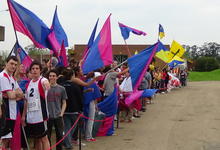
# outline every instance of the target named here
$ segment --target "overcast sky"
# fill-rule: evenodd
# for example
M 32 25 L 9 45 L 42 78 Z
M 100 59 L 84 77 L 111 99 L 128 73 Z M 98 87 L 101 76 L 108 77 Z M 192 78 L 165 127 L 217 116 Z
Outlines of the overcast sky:
M 58 17 L 68 37 L 69 45 L 71 47 L 75 44 L 86 44 L 89 38 L 97 18 L 100 18 L 98 29 L 98 33 L 104 22 L 110 13 L 112 13 L 111 19 L 112 35 L 112 44 L 123 44 L 124 42 L 119 29 L 117 22 L 120 22 L 126 25 L 146 32 L 147 36 L 130 35 L 130 37 L 127 41 L 128 44 L 151 44 L 155 43 L 158 37 L 158 29 L 159 23 L 162 25 L 165 31 L 165 38 L 161 40 L 165 44 L 170 44 L 174 40 L 182 44 L 194 45 L 192 44 L 201 45 L 205 42 L 215 42 L 220 43 L 220 0 L 107 0 L 109 1 L 103 0 L 14 0 L 33 12 L 44 21 L 47 26 L 50 28 L 56 4 L 58 7 Z M 9 50 L 12 48 L 15 41 L 15 37 L 9 12 L 1 11 L 2 10 L 8 9 L 6 0 L 0 0 L 0 25 L 5 26 L 6 27 L 5 42 L 0 42 L 0 50 Z M 19 40 L 22 46 L 24 47 L 32 43 L 31 41 L 21 34 L 19 34 Z

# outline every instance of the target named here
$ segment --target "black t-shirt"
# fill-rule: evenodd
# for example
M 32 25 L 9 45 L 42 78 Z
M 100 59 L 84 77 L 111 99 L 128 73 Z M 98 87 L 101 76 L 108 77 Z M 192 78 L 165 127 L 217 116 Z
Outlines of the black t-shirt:
M 67 106 L 65 112 L 71 113 L 74 112 L 82 112 L 83 102 L 83 94 L 82 87 L 76 84 L 71 81 L 68 80 L 68 81 L 63 82 L 62 86 L 66 89 L 66 91 L 68 99 L 66 100 Z

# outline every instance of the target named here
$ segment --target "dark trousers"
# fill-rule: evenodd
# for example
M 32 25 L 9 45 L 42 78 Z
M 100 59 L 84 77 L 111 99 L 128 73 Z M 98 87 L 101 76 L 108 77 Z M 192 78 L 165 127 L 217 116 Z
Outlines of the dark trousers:
M 61 117 L 57 117 L 59 118 L 49 119 L 48 124 L 48 137 L 51 144 L 51 135 L 53 126 L 55 127 L 56 137 L 56 143 L 62 139 L 63 138 L 64 128 L 63 118 Z M 56 150 L 62 150 L 62 142 L 56 146 Z
M 78 138 L 78 124 L 76 124 L 76 125 L 70 133 L 66 136 L 64 140 L 64 144 L 65 148 L 72 148 L 73 144 L 72 146 L 72 140 L 77 140 Z M 77 114 L 64 114 L 64 129 L 66 134 L 68 130 L 73 126 L 79 115 Z

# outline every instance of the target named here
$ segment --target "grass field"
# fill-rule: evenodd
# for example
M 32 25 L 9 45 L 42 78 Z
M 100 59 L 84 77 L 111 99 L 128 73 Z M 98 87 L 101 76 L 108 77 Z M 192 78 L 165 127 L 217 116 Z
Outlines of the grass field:
M 189 75 L 189 81 L 220 81 L 220 69 L 215 70 L 210 72 L 190 72 Z

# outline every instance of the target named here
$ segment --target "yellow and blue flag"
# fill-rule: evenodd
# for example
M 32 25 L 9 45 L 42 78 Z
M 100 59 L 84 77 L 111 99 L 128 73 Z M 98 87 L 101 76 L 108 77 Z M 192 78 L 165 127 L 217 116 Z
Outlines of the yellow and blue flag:
M 184 60 L 177 56 L 173 56 L 175 57 L 168 63 L 169 67 L 174 68 L 180 64 L 184 63 Z
M 185 52 L 185 50 L 180 44 L 173 40 L 172 45 L 171 43 L 170 54 L 169 52 L 168 56 L 171 61 L 175 56 L 182 57 Z
M 169 51 L 163 44 L 162 42 L 158 41 L 158 48 L 156 53 L 156 57 L 167 63 L 168 63 L 169 59 L 168 55 Z
M 163 28 L 161 24 L 159 24 L 159 36 L 161 40 L 163 37 L 165 37 L 164 29 Z

